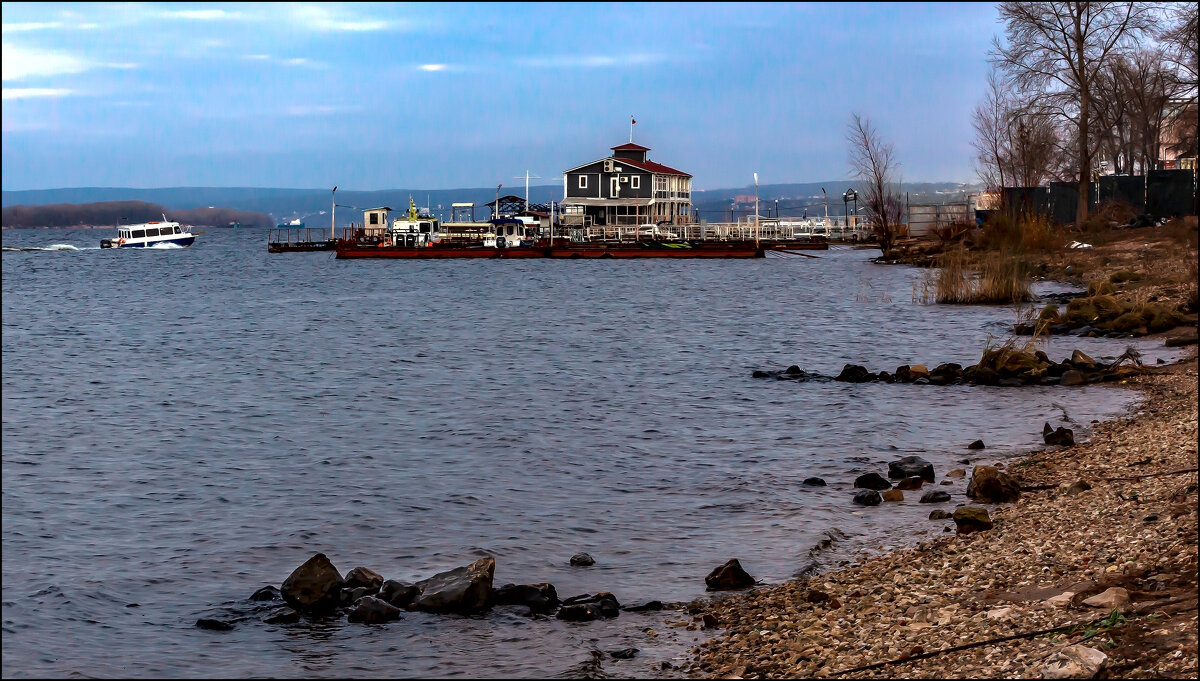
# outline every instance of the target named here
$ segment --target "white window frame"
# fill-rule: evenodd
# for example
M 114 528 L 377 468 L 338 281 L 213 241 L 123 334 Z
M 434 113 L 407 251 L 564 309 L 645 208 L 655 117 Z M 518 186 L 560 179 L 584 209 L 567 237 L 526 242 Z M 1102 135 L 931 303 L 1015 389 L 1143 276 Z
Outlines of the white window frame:
M 588 187 L 587 178 L 587 174 L 580 174 L 578 177 L 578 189 L 587 189 Z
M 640 175 L 633 175 L 631 181 L 631 189 L 640 189 Z

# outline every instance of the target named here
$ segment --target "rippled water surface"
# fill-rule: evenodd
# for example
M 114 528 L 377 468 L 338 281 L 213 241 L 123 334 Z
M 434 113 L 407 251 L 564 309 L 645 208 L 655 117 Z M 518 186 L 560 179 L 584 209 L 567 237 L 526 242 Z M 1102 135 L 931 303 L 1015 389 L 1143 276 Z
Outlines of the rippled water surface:
M 870 263 L 875 251 L 839 249 L 804 257 L 719 261 L 337 261 L 328 253 L 268 255 L 261 230 L 210 230 L 189 249 L 144 251 L 94 249 L 107 232 L 5 230 L 3 262 L 3 667 L 5 676 L 576 676 L 597 673 L 592 651 L 635 646 L 644 651 L 635 661 L 602 663 L 609 674 L 641 675 L 678 652 L 640 631 L 665 622 L 632 612 L 606 623 L 569 624 L 501 611 L 474 618 L 415 614 L 388 625 L 267 625 L 248 615 L 245 598 L 262 584 L 278 584 L 313 552 L 325 552 L 343 573 L 361 564 L 395 579 L 418 580 L 486 554 L 496 557 L 496 583 L 551 582 L 562 596 L 610 590 L 624 603 L 699 598 L 707 571 L 734 556 L 761 581 L 781 582 L 811 563 L 811 547 L 833 528 L 845 534 L 825 559 L 912 542 L 919 532 L 942 530 L 915 497 L 880 509 L 852 506 L 852 478 L 911 452 L 933 461 L 940 475 L 963 458 L 988 464 L 1039 445 L 1042 422 L 1083 429 L 1132 405 L 1132 394 L 1102 386 L 1018 389 L 776 381 L 750 378 L 755 369 L 803 368 L 834 376 L 847 361 L 889 371 L 901 364 L 975 363 L 989 334 L 1001 337 L 1017 317 L 1013 309 L 923 305 L 912 301 L 919 270 Z M 1118 355 L 1127 342 L 1066 338 L 1042 347 L 1058 360 L 1078 347 L 1094 355 Z M 197 617 L 243 615 L 231 633 L 196 629 Z M 567 559 L 580 550 L 597 558 L 593 568 L 570 568 Z M 1151 362 L 1165 351 L 1148 342 L 1138 345 Z M 826 489 L 800 486 L 809 475 L 829 480 Z M 989 444 L 982 454 L 964 449 L 976 437 Z M 962 501 L 963 483 L 943 488 Z

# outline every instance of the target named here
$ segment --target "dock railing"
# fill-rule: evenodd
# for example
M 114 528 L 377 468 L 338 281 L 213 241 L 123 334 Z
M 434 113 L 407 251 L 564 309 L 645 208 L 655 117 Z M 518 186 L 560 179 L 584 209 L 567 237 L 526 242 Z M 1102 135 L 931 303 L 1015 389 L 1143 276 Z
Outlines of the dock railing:
M 329 231 L 321 228 L 276 228 L 269 230 L 268 239 L 268 244 L 290 245 L 305 244 L 330 241 Z

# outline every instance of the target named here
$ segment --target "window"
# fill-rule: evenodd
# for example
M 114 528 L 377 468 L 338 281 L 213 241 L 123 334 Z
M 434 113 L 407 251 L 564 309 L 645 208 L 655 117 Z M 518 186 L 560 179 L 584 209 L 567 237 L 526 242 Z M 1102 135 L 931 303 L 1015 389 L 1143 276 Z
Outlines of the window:
M 147 228 L 146 233 L 147 237 L 155 237 L 159 235 L 159 228 Z
M 146 235 L 145 230 L 132 230 L 132 238 L 144 238 Z
M 177 234 L 181 234 L 182 230 L 179 226 L 175 226 L 174 229 L 174 233 Z
M 375 225 L 379 224 L 379 213 L 369 213 L 370 218 L 369 221 L 370 224 Z
M 633 176 L 631 182 L 631 189 L 640 189 L 640 176 Z
M 587 189 L 587 176 L 581 173 L 578 177 L 578 188 L 583 189 Z

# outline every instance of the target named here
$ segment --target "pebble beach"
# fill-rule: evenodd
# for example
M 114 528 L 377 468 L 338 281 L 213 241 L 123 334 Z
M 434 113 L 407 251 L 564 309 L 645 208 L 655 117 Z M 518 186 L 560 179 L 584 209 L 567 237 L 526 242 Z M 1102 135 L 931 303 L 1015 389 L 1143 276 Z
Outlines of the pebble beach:
M 710 611 L 720 629 L 698 647 L 686 674 L 717 678 L 1001 678 L 1196 678 L 1197 671 L 1197 365 L 1194 349 L 1183 362 L 1152 369 L 1123 383 L 1145 395 L 1137 413 L 1095 426 L 1090 441 L 1064 447 L 1050 447 L 1008 464 L 1006 471 L 1022 486 L 1021 497 L 1013 503 L 988 505 L 994 528 L 960 535 L 946 519 L 947 533 L 909 549 L 873 557 L 842 570 L 755 590 L 713 603 Z

